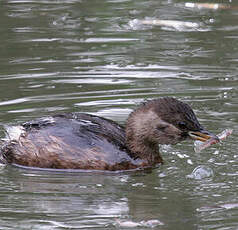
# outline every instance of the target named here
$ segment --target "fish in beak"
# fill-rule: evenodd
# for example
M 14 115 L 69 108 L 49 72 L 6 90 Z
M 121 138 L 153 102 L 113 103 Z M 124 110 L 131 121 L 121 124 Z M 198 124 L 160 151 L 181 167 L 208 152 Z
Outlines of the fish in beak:
M 210 139 L 212 138 L 213 139 L 217 141 L 217 142 L 221 142 L 220 141 L 219 137 L 218 137 L 212 133 L 209 132 L 203 129 L 202 129 L 198 131 L 189 131 L 188 134 L 189 135 L 191 139 L 200 141 L 205 142 Z

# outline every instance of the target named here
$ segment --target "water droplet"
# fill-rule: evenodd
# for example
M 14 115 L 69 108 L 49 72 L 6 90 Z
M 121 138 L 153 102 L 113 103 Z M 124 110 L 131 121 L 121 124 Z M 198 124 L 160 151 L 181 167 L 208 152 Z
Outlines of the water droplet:
M 212 177 L 214 174 L 212 169 L 206 166 L 202 165 L 197 167 L 192 171 L 192 173 L 188 175 L 187 174 L 187 178 L 199 180 L 210 177 Z

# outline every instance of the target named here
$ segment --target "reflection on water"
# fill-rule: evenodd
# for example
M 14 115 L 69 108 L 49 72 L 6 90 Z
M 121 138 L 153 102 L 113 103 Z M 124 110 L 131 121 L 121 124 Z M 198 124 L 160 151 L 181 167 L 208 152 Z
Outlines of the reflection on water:
M 166 164 L 149 172 L 138 172 L 114 175 L 102 174 L 58 173 L 19 169 L 12 167 L 1 167 L 0 172 L 0 223 L 1 229 L 45 229 L 148 229 L 236 229 L 238 224 L 237 219 L 237 179 L 238 174 L 237 161 L 237 130 L 238 126 L 237 79 L 238 42 L 237 29 L 237 3 L 229 1 L 175 1 L 89 0 L 59 0 L 46 1 L 24 0 L 20 1 L 4 0 L 0 9 L 1 32 L 0 41 L 1 54 L 0 83 L 0 111 L 1 137 L 4 136 L 2 125 L 21 122 L 50 113 L 77 111 L 87 112 L 103 116 L 124 124 L 129 113 L 143 100 L 163 96 L 174 96 L 191 104 L 203 125 L 216 134 L 229 127 L 235 130 L 223 145 L 212 146 L 201 153 L 193 153 L 193 142 L 185 142 L 175 146 L 163 146 L 162 151 Z M 195 174 L 200 176 L 200 169 L 205 170 L 205 176 L 188 178 Z

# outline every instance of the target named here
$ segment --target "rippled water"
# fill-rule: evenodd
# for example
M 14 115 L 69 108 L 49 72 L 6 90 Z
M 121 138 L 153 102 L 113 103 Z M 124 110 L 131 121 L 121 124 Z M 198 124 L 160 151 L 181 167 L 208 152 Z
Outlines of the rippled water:
M 18 123 L 41 116 L 66 111 L 83 111 L 103 116 L 124 124 L 129 113 L 143 100 L 163 96 L 174 96 L 191 104 L 203 126 L 217 134 L 226 128 L 234 128 L 233 133 L 222 146 L 213 146 L 198 154 L 194 153 L 192 142 L 185 142 L 175 146 L 164 146 L 161 151 L 165 161 L 163 166 L 148 172 L 137 172 L 124 174 L 84 173 L 62 173 L 28 170 L 1 166 L 0 171 L 0 229 L 163 229 L 238 229 L 238 201 L 237 197 L 238 157 L 237 151 L 238 105 L 237 77 L 238 55 L 238 4 L 234 1 L 211 1 L 207 0 L 206 4 L 202 1 L 193 2 L 166 0 L 159 1 L 131 0 L 37 0 L 3 0 L 0 9 L 0 64 L 0 125 Z M 1 137 L 5 136 L 1 125 Z

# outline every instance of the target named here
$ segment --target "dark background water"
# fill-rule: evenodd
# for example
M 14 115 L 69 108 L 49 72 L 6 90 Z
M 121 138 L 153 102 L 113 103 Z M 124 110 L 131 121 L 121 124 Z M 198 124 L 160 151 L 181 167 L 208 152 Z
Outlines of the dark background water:
M 126 220 L 137 222 L 159 219 L 160 223 L 153 229 L 238 229 L 238 208 L 237 189 L 238 165 L 237 142 L 238 114 L 238 79 L 237 75 L 238 57 L 238 4 L 234 1 L 209 1 L 205 3 L 217 3 L 221 5 L 195 5 L 204 1 L 191 2 L 167 0 L 156 1 L 150 0 L 50 0 L 2 0 L 0 10 L 0 112 L 1 137 L 4 137 L 3 125 L 18 123 L 41 116 L 60 112 L 81 111 L 103 116 L 124 124 L 129 113 L 143 100 L 165 96 L 173 96 L 191 104 L 203 126 L 217 134 L 226 128 L 234 128 L 233 135 L 221 146 L 213 146 L 199 154 L 194 153 L 192 142 L 185 142 L 175 146 L 166 146 L 161 150 L 166 164 L 149 172 L 141 172 L 117 175 L 99 174 L 76 174 L 33 171 L 2 166 L 0 170 L 0 229 L 106 229 L 129 228 L 118 225 Z M 202 179 L 193 170 L 200 166 Z M 145 229 L 154 227 L 141 225 L 132 229 Z

